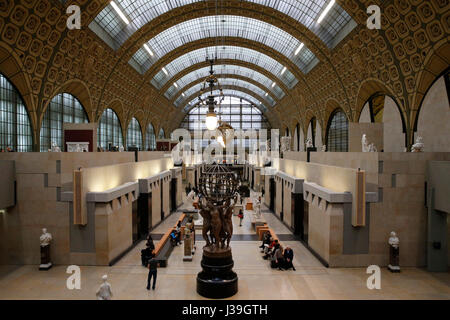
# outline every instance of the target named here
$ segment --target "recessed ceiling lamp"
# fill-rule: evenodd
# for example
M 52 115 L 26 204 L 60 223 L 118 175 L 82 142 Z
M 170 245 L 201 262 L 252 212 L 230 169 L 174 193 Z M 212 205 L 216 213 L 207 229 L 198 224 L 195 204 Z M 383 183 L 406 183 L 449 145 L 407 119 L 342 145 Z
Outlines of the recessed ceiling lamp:
M 125 23 L 128 25 L 130 23 L 126 16 L 125 15 L 114 1 L 111 1 L 110 3 L 113 8 L 123 21 Z
M 274 88 L 276 86 L 276 82 L 273 82 L 272 86 L 270 87 Z
M 163 67 L 162 70 L 167 76 L 169 75 L 167 69 L 166 71 L 165 67 Z
M 265 97 L 269 96 L 268 95 L 267 91 L 265 94 Z
M 281 74 L 282 75 L 286 72 L 287 68 L 286 66 L 282 69 Z
M 185 93 L 182 93 L 182 96 L 185 97 L 186 96 Z
M 335 0 L 331 0 L 330 2 L 320 16 L 317 22 L 320 24 L 325 17 L 331 9 L 335 2 Z
M 147 52 L 148 52 L 153 58 L 154 54 L 148 46 L 147 44 L 144 44 L 144 47 Z
M 304 43 L 301 43 L 297 49 L 296 48 L 295 55 L 299 55 L 298 54 L 303 47 L 304 45 Z
M 178 84 L 175 82 L 173 83 L 176 88 L 178 89 Z

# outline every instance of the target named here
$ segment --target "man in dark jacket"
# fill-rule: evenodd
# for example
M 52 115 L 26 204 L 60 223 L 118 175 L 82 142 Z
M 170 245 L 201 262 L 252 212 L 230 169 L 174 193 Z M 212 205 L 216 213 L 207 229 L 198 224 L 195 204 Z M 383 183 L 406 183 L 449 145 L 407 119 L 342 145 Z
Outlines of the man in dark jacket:
M 290 247 L 286 247 L 286 248 L 284 251 L 285 269 L 287 270 L 291 268 L 295 271 L 296 271 L 295 267 L 293 265 L 293 255 L 294 257 L 293 251 Z
M 155 290 L 155 286 L 157 277 L 157 267 L 158 263 L 156 259 L 154 254 L 152 254 L 152 258 L 148 261 L 148 266 L 149 270 L 147 284 L 147 290 L 150 290 L 150 285 L 152 277 L 153 277 L 153 284 L 152 289 Z

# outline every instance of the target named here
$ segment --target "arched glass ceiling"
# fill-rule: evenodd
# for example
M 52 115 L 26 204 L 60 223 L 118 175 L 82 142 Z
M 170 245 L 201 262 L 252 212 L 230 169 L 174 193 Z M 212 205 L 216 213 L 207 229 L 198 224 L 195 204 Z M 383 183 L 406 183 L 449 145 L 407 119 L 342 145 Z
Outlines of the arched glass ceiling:
M 259 83 L 263 86 L 267 88 L 277 99 L 282 99 L 285 95 L 284 91 L 277 84 L 272 88 L 273 81 L 266 76 L 256 71 L 249 68 L 239 66 L 231 65 L 215 65 L 214 70 L 216 75 L 235 75 L 245 77 L 253 80 Z M 199 79 L 204 79 L 209 73 L 210 67 L 204 67 L 187 74 L 181 78 L 176 82 L 177 86 L 173 85 L 165 92 L 165 96 L 169 99 L 173 98 L 180 90 L 188 85 L 193 82 Z
M 257 65 L 271 73 L 277 78 L 278 78 L 290 89 L 296 85 L 298 81 L 292 73 L 288 69 L 282 74 L 284 66 L 274 59 L 265 54 L 259 52 L 252 49 L 234 46 L 220 46 L 217 53 L 218 59 L 224 59 L 239 60 Z M 182 71 L 192 65 L 204 62 L 206 57 L 214 58 L 216 50 L 215 46 L 211 47 L 194 50 L 183 55 L 172 61 L 155 75 L 151 82 L 156 88 L 161 89 L 169 80 Z
M 125 24 L 111 5 L 107 5 L 97 16 L 88 27 L 95 32 L 109 44 L 112 48 L 116 49 L 122 45 L 127 39 L 143 26 L 157 17 L 175 8 L 194 3 L 204 1 L 202 0 L 114 0 L 131 23 Z M 330 48 L 334 48 L 356 25 L 355 21 L 336 2 L 333 6 L 323 21 L 319 25 L 317 21 L 320 15 L 331 0 L 245 0 L 272 8 L 282 13 L 287 15 L 303 24 L 320 38 Z
M 223 89 L 223 94 L 226 96 L 231 96 L 235 97 L 242 98 L 246 100 L 257 107 L 264 112 L 267 112 L 267 107 L 261 102 L 252 96 L 244 92 L 238 90 L 230 89 Z M 196 98 L 191 101 L 185 106 L 184 111 L 187 112 L 198 102 L 198 98 Z M 212 94 L 214 95 L 212 96 L 218 96 L 219 94 L 219 90 L 214 90 Z M 205 93 L 202 97 L 202 98 L 206 98 L 210 93 Z
M 314 54 L 304 45 L 299 54 L 295 54 L 297 49 L 301 45 L 300 41 L 281 29 L 263 21 L 255 19 L 239 16 L 224 15 L 222 16 L 209 16 L 193 19 L 183 22 L 165 30 L 147 42 L 147 46 L 153 52 L 152 57 L 143 46 L 134 54 L 133 58 L 140 66 L 142 71 L 146 72 L 150 67 L 167 54 L 177 48 L 194 41 L 207 38 L 226 37 L 234 37 L 246 39 L 261 43 L 279 52 L 293 62 L 302 72 L 307 73 L 310 69 L 309 65 L 315 58 Z
M 276 102 L 274 100 L 270 95 L 266 96 L 266 92 L 260 88 L 248 82 L 239 79 L 223 78 L 219 78 L 219 82 L 221 86 L 225 87 L 226 86 L 235 86 L 245 88 L 264 98 L 269 105 L 274 106 Z M 199 83 L 189 88 L 189 89 L 184 92 L 184 96 L 180 95 L 174 103 L 178 108 L 182 104 L 185 99 L 198 92 L 204 87 L 203 83 Z

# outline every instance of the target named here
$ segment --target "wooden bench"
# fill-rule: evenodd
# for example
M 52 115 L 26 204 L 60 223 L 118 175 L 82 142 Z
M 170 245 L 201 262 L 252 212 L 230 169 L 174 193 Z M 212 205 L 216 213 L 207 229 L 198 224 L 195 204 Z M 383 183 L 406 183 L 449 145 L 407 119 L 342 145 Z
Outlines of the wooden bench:
M 167 231 L 163 236 L 155 247 L 154 251 L 153 252 L 155 255 L 156 259 L 160 263 L 160 267 L 166 267 L 168 258 L 170 255 L 173 249 L 172 245 L 170 242 L 170 235 L 176 228 L 179 222 L 183 223 L 187 215 L 183 214 L 182 214 L 174 226 L 168 229 Z
M 265 232 L 269 231 L 269 227 L 268 227 L 267 223 L 263 223 L 265 224 L 261 226 L 256 226 L 256 232 L 258 236 L 259 240 L 262 240 L 263 236 Z

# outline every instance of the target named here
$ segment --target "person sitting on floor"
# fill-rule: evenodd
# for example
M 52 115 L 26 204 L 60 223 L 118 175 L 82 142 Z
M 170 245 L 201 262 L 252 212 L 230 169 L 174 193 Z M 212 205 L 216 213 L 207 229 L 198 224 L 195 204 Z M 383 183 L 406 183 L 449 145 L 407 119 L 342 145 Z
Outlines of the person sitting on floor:
M 276 268 L 277 266 L 279 270 L 283 270 L 282 268 L 284 265 L 284 261 L 283 250 L 282 246 L 278 244 L 277 248 L 275 250 L 272 260 L 273 261 L 275 262 L 274 267 Z
M 266 260 L 271 257 L 273 256 L 274 250 L 276 247 L 278 243 L 278 240 L 273 240 L 272 236 L 270 239 L 271 241 L 270 245 L 266 247 L 265 251 L 264 249 L 265 256 L 263 258 Z
M 293 265 L 293 255 L 294 257 L 293 251 L 290 247 L 286 247 L 286 248 L 284 251 L 284 258 L 285 264 L 284 268 L 287 270 L 289 270 L 291 268 L 294 270 L 292 271 L 296 271 L 295 267 Z

